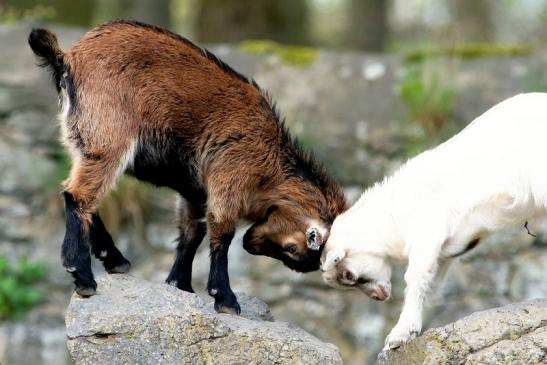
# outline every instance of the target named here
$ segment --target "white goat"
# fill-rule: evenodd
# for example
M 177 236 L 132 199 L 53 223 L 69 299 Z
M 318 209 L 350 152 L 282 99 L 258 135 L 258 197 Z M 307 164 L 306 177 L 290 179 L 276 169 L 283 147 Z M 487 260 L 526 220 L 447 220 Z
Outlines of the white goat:
M 531 93 L 514 96 L 493 107 L 448 141 L 409 160 L 394 174 L 367 190 L 356 204 L 334 221 L 322 258 L 323 279 L 331 286 L 357 288 L 375 300 L 386 300 L 391 294 L 391 261 L 408 260 L 408 266 L 404 277 L 406 284 L 404 305 L 398 322 L 387 337 L 385 349 L 393 349 L 410 340 L 420 333 L 422 326 L 421 313 L 425 296 L 436 276 L 446 268 L 447 259 L 458 256 L 473 248 L 489 232 L 517 224 L 523 225 L 529 219 L 546 213 L 547 199 L 547 94 Z

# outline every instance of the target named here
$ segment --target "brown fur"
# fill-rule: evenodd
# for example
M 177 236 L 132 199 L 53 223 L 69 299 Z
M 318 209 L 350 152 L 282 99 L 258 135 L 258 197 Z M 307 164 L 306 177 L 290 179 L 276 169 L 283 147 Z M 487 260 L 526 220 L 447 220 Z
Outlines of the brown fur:
M 248 243 L 256 246 L 275 245 L 277 253 L 268 255 L 287 261 L 308 255 L 305 233 L 309 219 L 314 219 L 329 227 L 336 216 L 346 208 L 346 202 L 338 185 L 328 178 L 320 166 L 291 139 L 279 118 L 272 101 L 256 84 L 231 69 L 211 54 L 181 37 L 161 29 L 132 22 L 112 22 L 91 30 L 73 47 L 62 54 L 62 61 L 73 82 L 75 90 L 72 108 L 63 124 L 63 140 L 71 152 L 73 165 L 70 177 L 65 184 L 65 191 L 71 194 L 78 206 L 78 212 L 86 232 L 100 200 L 111 188 L 120 174 L 126 171 L 140 178 L 136 161 L 132 161 L 136 148 L 144 154 L 149 140 L 159 141 L 159 147 L 167 137 L 185 148 L 197 186 L 196 191 L 205 193 L 206 201 L 202 202 L 190 191 L 179 191 L 188 201 L 191 220 L 200 215 L 194 211 L 202 204 L 206 205 L 208 226 L 211 236 L 211 251 L 219 250 L 224 238 L 232 235 L 238 218 L 257 222 L 248 233 Z M 290 244 L 297 244 L 297 252 L 291 257 L 278 257 L 283 247 Z M 157 146 L 148 155 L 161 152 Z M 271 247 L 264 247 L 263 252 L 273 252 Z M 176 179 L 178 171 L 173 171 L 172 179 Z

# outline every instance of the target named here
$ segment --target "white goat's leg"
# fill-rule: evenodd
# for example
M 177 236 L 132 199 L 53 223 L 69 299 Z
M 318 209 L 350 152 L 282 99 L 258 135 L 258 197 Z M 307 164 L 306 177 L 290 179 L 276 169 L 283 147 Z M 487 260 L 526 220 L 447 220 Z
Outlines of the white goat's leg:
M 408 267 L 404 277 L 406 284 L 404 305 L 399 320 L 386 339 L 384 350 L 397 348 L 416 337 L 421 332 L 422 326 L 422 313 L 425 297 L 429 291 L 437 275 L 439 264 L 439 260 L 438 249 L 428 248 L 424 251 L 424 246 L 415 250 L 410 252 Z

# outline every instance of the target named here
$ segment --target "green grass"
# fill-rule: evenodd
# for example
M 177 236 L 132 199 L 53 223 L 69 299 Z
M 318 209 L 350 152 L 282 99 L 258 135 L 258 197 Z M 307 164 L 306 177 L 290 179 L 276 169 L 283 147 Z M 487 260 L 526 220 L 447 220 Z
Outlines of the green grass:
M 0 256 L 0 320 L 13 319 L 20 319 L 35 305 L 39 303 L 43 300 L 42 294 L 34 288 L 34 284 L 38 283 L 44 279 L 46 273 L 46 269 L 44 264 L 23 259 L 15 265 L 11 265 L 5 258 Z

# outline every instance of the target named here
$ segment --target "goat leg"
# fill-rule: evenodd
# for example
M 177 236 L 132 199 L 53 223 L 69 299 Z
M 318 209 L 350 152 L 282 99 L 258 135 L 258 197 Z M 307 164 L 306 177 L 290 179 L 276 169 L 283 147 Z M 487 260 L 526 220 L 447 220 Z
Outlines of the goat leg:
M 166 280 L 168 284 L 175 286 L 181 290 L 193 293 L 194 291 L 191 285 L 192 271 L 192 265 L 196 252 L 204 237 L 207 230 L 206 223 L 201 220 L 204 215 L 204 209 L 200 208 L 199 204 L 193 204 L 182 198 L 179 204 L 179 235 L 175 261 Z
M 66 219 L 66 231 L 62 246 L 62 261 L 65 268 L 73 277 L 76 288 L 76 292 L 82 296 L 90 296 L 95 294 L 97 286 L 92 271 L 89 244 L 87 238 L 88 224 L 85 219 L 79 212 L 79 206 L 71 193 L 64 191 Z
M 92 215 L 92 223 L 90 227 L 89 241 L 91 246 L 91 249 L 95 257 L 101 261 L 105 269 L 109 274 L 114 273 L 125 273 L 129 271 L 131 264 L 115 246 L 111 236 L 104 225 L 103 221 L 97 213 Z
M 225 222 L 219 223 L 215 222 L 214 216 L 210 213 L 208 217 L 211 237 L 210 248 L 210 258 L 211 260 L 209 277 L 207 287 L 208 293 L 215 298 L 214 308 L 217 312 L 221 313 L 240 314 L 241 310 L 236 297 L 230 286 L 228 272 L 228 250 L 235 233 L 235 228 L 234 224 Z

